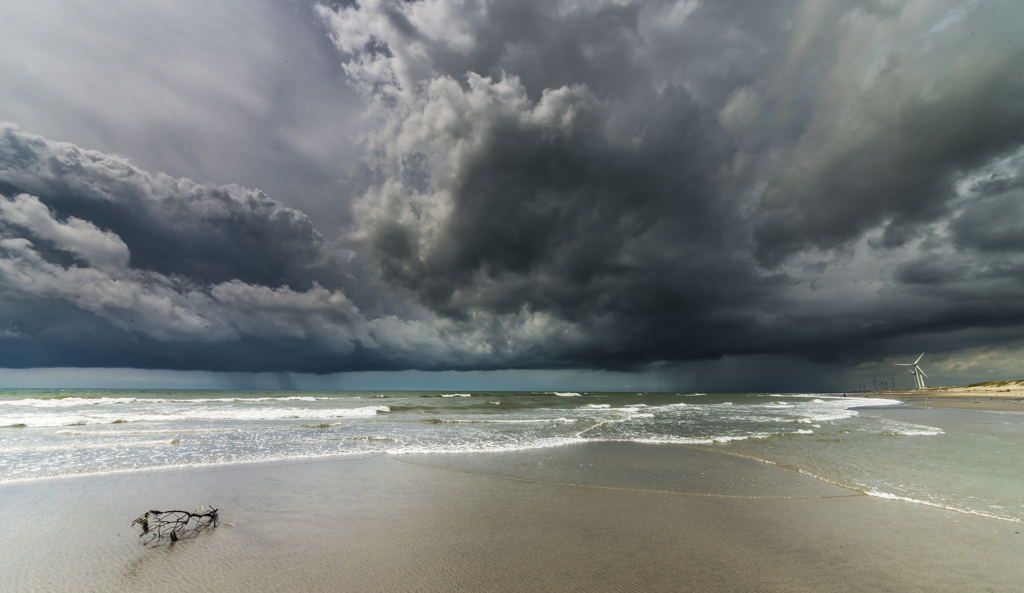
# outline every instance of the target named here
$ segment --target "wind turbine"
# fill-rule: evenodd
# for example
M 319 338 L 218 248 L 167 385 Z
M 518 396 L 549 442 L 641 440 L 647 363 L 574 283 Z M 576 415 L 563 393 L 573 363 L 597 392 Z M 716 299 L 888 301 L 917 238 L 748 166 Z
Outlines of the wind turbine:
M 926 387 L 925 386 L 922 376 L 927 377 L 923 370 L 918 366 L 918 362 L 920 361 L 924 354 L 923 352 L 914 363 L 896 363 L 897 366 L 910 366 L 914 368 L 908 370 L 908 372 L 915 375 L 916 382 L 918 390 Z

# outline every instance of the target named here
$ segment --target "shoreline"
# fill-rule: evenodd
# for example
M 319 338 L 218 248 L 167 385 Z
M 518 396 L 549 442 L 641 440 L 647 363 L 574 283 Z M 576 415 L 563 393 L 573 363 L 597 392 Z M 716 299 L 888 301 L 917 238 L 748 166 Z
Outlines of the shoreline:
M 9 519 L 0 535 L 0 588 L 5 590 L 214 591 L 549 591 L 758 591 L 1014 590 L 1024 578 L 1024 567 L 1017 561 L 1024 550 L 1022 525 L 854 492 L 783 467 L 699 447 L 605 442 L 505 453 L 392 455 L 300 462 L 86 476 L 75 479 L 0 484 L 0 512 Z M 202 537 L 153 548 L 140 546 L 129 522 L 147 509 L 190 507 L 216 505 L 225 524 Z
M 901 400 L 908 405 L 916 407 L 954 409 L 1002 412 L 1024 412 L 1024 389 L 1005 389 L 997 391 L 990 389 L 942 388 L 930 388 L 922 390 L 881 390 L 848 394 L 858 397 Z

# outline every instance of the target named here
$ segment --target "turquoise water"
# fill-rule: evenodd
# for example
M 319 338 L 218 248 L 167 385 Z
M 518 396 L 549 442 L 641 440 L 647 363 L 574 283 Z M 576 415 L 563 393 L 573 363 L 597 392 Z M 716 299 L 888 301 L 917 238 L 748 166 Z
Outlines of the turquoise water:
M 122 390 L 0 390 L 0 482 L 107 472 L 374 453 L 402 454 L 494 452 L 558 446 L 588 441 L 628 441 L 709 447 L 794 468 L 809 475 L 876 496 L 896 498 L 1019 522 L 1024 518 L 1024 463 L 1024 414 L 905 409 L 897 401 L 833 396 L 828 394 L 559 393 L 508 392 L 257 392 Z

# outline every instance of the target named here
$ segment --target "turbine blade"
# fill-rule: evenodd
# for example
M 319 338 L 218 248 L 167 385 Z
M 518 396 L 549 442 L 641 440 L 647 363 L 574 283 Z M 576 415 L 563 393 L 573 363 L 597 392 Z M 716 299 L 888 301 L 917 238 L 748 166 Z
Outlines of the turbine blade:
M 924 371 L 919 368 L 918 367 L 918 372 L 919 372 L 926 377 L 927 377 L 926 373 L 924 373 Z
M 924 354 L 923 352 L 915 362 L 914 364 L 916 365 L 920 361 Z
M 913 366 L 913 364 L 909 363 L 893 363 L 897 366 Z

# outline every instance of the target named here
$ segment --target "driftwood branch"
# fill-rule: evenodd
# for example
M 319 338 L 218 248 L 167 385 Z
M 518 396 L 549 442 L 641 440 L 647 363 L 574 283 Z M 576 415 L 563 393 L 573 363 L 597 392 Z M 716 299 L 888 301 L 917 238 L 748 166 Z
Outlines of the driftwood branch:
M 192 512 L 178 510 L 162 511 L 150 510 L 135 520 L 132 525 L 140 534 L 140 539 L 143 544 L 159 542 L 165 539 L 176 541 L 196 536 L 204 530 L 217 527 L 219 522 L 218 510 L 212 507 L 207 511 L 205 507 L 201 507 Z

